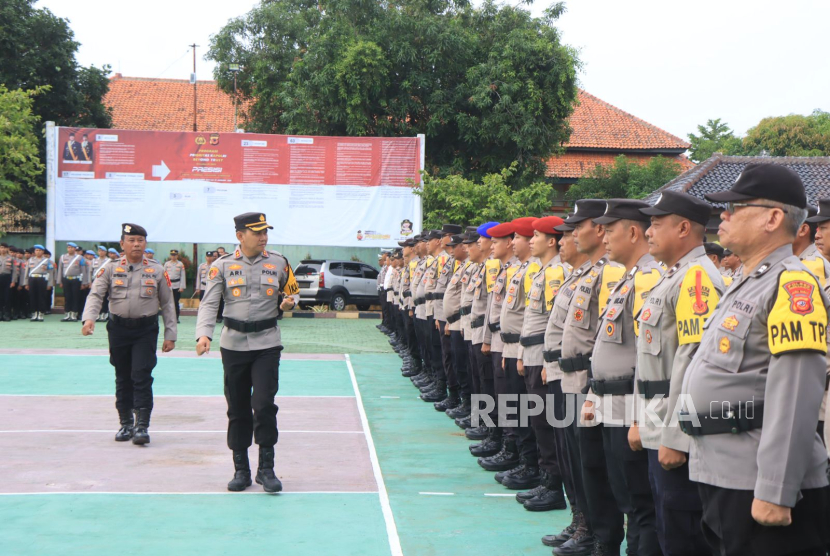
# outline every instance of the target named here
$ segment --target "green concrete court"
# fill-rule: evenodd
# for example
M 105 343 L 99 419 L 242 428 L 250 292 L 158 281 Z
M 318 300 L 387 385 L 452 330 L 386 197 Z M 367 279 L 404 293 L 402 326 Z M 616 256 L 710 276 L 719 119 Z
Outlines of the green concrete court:
M 333 402 L 362 404 L 370 433 L 361 446 L 360 468 L 372 467 L 369 438 L 378 457 L 374 488 L 354 491 L 330 481 L 319 491 L 292 492 L 292 483 L 281 473 L 280 462 L 296 471 L 305 454 L 314 454 L 314 474 L 346 464 L 348 458 L 315 437 L 314 451 L 287 434 L 277 447 L 277 472 L 284 480 L 285 492 L 277 496 L 262 495 L 255 484 L 248 495 L 227 494 L 219 483 L 212 492 L 143 492 L 0 493 L 0 555 L 55 555 L 80 556 L 120 554 L 188 555 L 257 554 L 267 551 L 290 555 L 333 554 L 477 555 L 489 556 L 551 554 L 539 541 L 542 535 L 560 531 L 571 519 L 568 511 L 528 513 L 469 454 L 463 432 L 446 417 L 418 399 L 416 389 L 399 374 L 399 359 L 387 346 L 386 338 L 375 330 L 376 321 L 317 319 L 282 321 L 285 354 L 280 369 L 280 397 L 307 397 L 302 402 L 320 405 L 319 419 L 330 419 Z M 113 377 L 106 355 L 89 355 L 87 351 L 106 348 L 106 334 L 101 326 L 92 339 L 79 337 L 79 326 L 57 322 L 37 323 L 0 323 L 0 399 L 14 395 L 19 409 L 27 396 L 38 404 L 30 411 L 48 411 L 49 398 L 92 412 L 95 398 L 112 395 Z M 222 403 L 222 363 L 217 359 L 161 356 L 154 374 L 157 413 L 169 401 L 162 396 L 213 396 L 213 411 Z M 84 458 L 115 449 L 109 433 L 88 434 L 87 441 L 54 446 L 51 464 L 57 481 L 61 481 L 61 455 L 72 460 L 64 451 L 91 451 Z M 43 442 L 40 435 L 1 434 L 26 420 L 0 408 L 0 452 L 6 453 L 13 436 L 17 442 Z M 218 455 L 218 473 L 226 482 L 232 469 L 222 434 L 203 435 Z M 356 395 L 346 358 L 299 359 L 292 354 L 349 354 L 360 397 L 342 398 Z M 8 354 L 9 350 L 78 348 L 77 355 Z M 177 450 L 175 445 L 165 448 L 163 441 L 173 435 L 156 434 L 147 450 Z M 184 317 L 182 335 L 192 335 L 192 318 Z M 279 419 L 293 407 L 288 398 L 281 407 Z M 124 457 L 141 448 L 122 445 Z M 210 417 L 218 427 L 224 414 Z M 383 501 L 387 499 L 391 513 L 384 515 Z M 280 455 L 281 448 L 299 452 Z M 8 457 L 0 458 L 1 469 Z

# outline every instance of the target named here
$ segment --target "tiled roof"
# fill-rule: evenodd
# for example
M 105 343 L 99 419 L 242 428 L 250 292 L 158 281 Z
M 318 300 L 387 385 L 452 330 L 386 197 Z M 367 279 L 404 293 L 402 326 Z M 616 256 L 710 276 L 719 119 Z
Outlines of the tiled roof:
M 110 81 L 110 88 L 103 102 L 112 108 L 113 127 L 123 129 L 173 131 L 193 131 L 193 85 L 187 80 L 139 78 L 126 77 L 116 74 Z M 215 81 L 197 81 L 197 101 L 198 107 L 197 122 L 198 130 L 208 132 L 233 132 L 234 109 L 232 98 L 218 88 Z M 239 125 L 242 126 L 242 107 L 240 107 Z
M 0 231 L 7 233 L 42 233 L 45 220 L 45 214 L 30 215 L 7 202 L 0 203 Z
M 725 156 L 717 153 L 710 158 L 688 171 L 682 174 L 647 197 L 646 201 L 654 204 L 662 191 L 669 190 L 686 192 L 700 198 L 707 194 L 728 190 L 748 163 L 756 162 L 784 165 L 798 173 L 804 183 L 809 201 L 814 204 L 817 198 L 825 198 L 830 196 L 830 157 L 757 157 Z
M 577 97 L 579 102 L 569 120 L 572 132 L 565 149 L 657 150 L 674 150 L 682 152 L 690 147 L 689 143 L 612 105 L 580 89 Z
M 612 166 L 615 158 L 623 153 L 631 161 L 646 165 L 655 155 L 651 154 L 610 152 L 598 152 L 568 151 L 560 155 L 551 158 L 546 161 L 547 167 L 546 176 L 561 179 L 577 179 L 581 177 L 587 172 L 594 169 L 597 165 L 606 166 Z M 694 163 L 683 155 L 670 156 L 666 157 L 679 163 L 683 171 L 694 167 Z

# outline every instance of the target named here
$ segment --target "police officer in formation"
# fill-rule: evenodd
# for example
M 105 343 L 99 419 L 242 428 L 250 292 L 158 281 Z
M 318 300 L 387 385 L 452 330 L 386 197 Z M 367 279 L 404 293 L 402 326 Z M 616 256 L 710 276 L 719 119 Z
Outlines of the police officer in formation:
M 67 253 L 59 257 L 56 273 L 64 291 L 65 305 L 65 316 L 61 321 L 66 322 L 77 322 L 83 308 L 81 290 L 83 286 L 89 286 L 89 274 L 87 270 L 87 262 L 84 256 L 83 252 L 79 252 L 79 245 L 71 241 L 67 243 Z
M 484 438 L 469 449 L 503 486 L 518 490 L 517 499 L 528 511 L 564 509 L 567 496 L 573 516 L 570 526 L 541 540 L 557 554 L 619 554 L 624 540 L 629 554 L 826 555 L 830 538 L 830 493 L 827 450 L 822 443 L 828 382 L 827 321 L 830 239 L 830 199 L 820 200 L 808 221 L 804 185 L 795 173 L 775 164 L 749 164 L 729 191 L 706 196 L 724 206 L 719 242 L 738 260 L 731 286 L 727 286 L 719 268 L 720 246 L 703 244 L 713 206 L 682 192 L 665 191 L 653 206 L 632 199 L 580 200 L 564 222 L 552 216 L 491 223 L 449 238 L 446 257 L 427 241 L 444 237 L 435 229 L 400 243 L 402 250 L 391 254 L 378 286 L 389 307 L 383 326 L 404 362 L 402 373 L 425 392 L 467 369 L 472 394 L 527 394 L 552 407 L 553 421 L 531 417 L 529 427 L 515 416 L 514 404 L 490 404 L 475 398 L 472 421 L 455 421 Z M 422 281 L 447 276 L 440 308 L 451 337 L 457 327 L 467 344 L 439 342 L 436 355 L 432 337 L 406 319 L 421 320 Z M 452 391 L 434 405 L 452 415 Z M 508 407 L 508 416 L 500 416 L 497 407 Z
M 116 406 L 121 426 L 114 439 L 120 442 L 131 440 L 133 444 L 142 445 L 150 442 L 148 430 L 153 407 L 152 372 L 157 362 L 156 353 L 159 330 L 158 316 L 160 312 L 164 322 L 164 339 L 162 349 L 165 353 L 173 350 L 177 339 L 177 330 L 173 300 L 169 278 L 160 264 L 152 262 L 144 256 L 148 231 L 136 224 L 126 223 L 121 226 L 121 245 L 124 255 L 117 261 L 98 270 L 83 315 L 82 335 L 93 335 L 105 296 L 109 297 L 109 318 L 107 328 L 111 364 L 115 367 L 116 381 Z
M 172 288 L 174 297 L 174 305 L 176 313 L 177 322 L 179 322 L 180 312 L 180 302 L 181 294 L 186 287 L 186 270 L 183 262 L 178 259 L 179 255 L 179 251 L 174 249 L 169 252 L 169 258 L 164 264 L 164 269 L 170 278 Z
M 275 446 L 278 440 L 277 417 L 278 408 L 274 401 L 279 385 L 279 364 L 282 345 L 277 319 L 279 310 L 291 310 L 299 300 L 299 288 L 288 260 L 278 253 L 266 251 L 270 226 L 263 213 L 251 212 L 234 217 L 234 221 L 239 247 L 232 253 L 218 258 L 208 269 L 207 284 L 199 308 L 196 327 L 197 355 L 210 351 L 221 298 L 225 300 L 223 327 L 220 339 L 220 349 L 224 371 L 225 396 L 228 404 L 228 424 L 227 445 L 232 450 L 235 473 L 227 488 L 231 491 L 242 491 L 252 484 L 248 452 L 253 438 L 259 447 L 259 463 L 255 480 L 266 492 L 275 493 L 282 490 L 282 484 L 274 472 Z

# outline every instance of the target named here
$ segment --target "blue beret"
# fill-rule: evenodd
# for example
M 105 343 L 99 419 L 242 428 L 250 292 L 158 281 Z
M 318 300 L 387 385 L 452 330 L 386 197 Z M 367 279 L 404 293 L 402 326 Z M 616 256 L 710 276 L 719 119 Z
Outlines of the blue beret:
M 36 250 L 37 249 L 45 250 L 45 247 L 43 245 L 37 244 L 33 246 Z
M 72 242 L 67 242 L 67 244 L 65 245 L 70 246 L 76 248 L 78 248 L 78 245 L 76 243 Z
M 154 254 L 154 250 L 150 248 L 146 248 L 145 251 L 145 253 L 152 254 Z
M 120 253 L 115 249 L 113 248 L 109 248 L 108 251 L 109 253 L 113 253 L 117 255 Z
M 481 236 L 487 238 L 491 238 L 488 232 L 489 230 L 499 224 L 498 222 L 488 222 L 481 225 L 477 228 L 477 233 Z
M 98 251 L 99 250 L 102 250 L 107 251 L 107 248 L 101 245 L 97 246 Z
M 94 256 L 96 255 L 92 250 L 88 250 L 84 253 L 87 254 L 89 254 Z

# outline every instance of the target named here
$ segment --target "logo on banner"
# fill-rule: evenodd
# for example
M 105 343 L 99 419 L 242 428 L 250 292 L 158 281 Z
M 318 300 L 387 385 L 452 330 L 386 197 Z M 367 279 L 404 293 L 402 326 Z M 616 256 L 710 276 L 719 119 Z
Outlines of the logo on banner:
M 404 219 L 401 223 L 400 235 L 407 236 L 412 235 L 413 231 L 413 223 L 408 219 Z
M 359 241 L 363 240 L 364 237 L 362 232 L 363 231 L 359 230 L 357 232 L 357 240 Z
M 203 135 L 196 136 L 195 143 L 200 146 L 206 144 L 207 141 L 206 140 Z
M 218 145 L 220 137 L 218 133 L 211 133 L 209 141 L 210 145 Z

